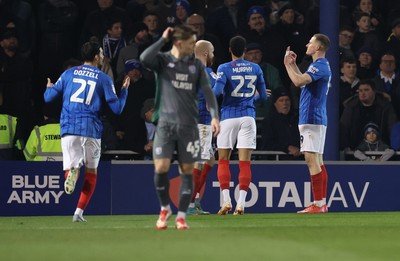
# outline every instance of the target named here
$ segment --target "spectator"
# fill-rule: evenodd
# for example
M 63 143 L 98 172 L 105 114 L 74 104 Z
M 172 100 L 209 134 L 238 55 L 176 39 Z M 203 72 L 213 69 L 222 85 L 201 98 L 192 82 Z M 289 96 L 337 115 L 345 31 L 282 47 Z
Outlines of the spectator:
M 26 57 L 30 57 L 35 49 L 36 39 L 36 24 L 34 11 L 29 1 L 19 0 L 14 0 L 10 1 L 4 0 L 4 8 L 10 13 L 12 17 L 11 21 L 13 25 L 8 24 L 7 29 L 14 29 L 19 42 L 19 49 L 20 55 Z
M 291 108 L 291 101 L 288 90 L 282 88 L 278 88 L 273 90 L 271 98 L 272 103 L 271 108 L 262 123 L 262 150 L 281 151 L 290 155 L 281 156 L 281 159 L 291 160 L 292 159 L 300 159 L 301 154 L 300 149 L 300 136 L 298 126 L 299 113 Z
M 397 63 L 397 67 L 398 66 L 400 65 L 400 18 L 398 18 L 394 20 L 392 24 L 391 33 L 388 38 L 387 41 L 386 45 L 388 50 L 390 50 L 395 55 Z
M 396 152 L 388 146 L 388 145 L 381 141 L 380 136 L 380 132 L 379 128 L 376 124 L 371 122 L 366 125 L 364 129 L 364 138 L 362 142 L 358 145 L 354 153 L 354 157 L 362 161 L 376 161 L 381 162 L 389 160 Z M 382 156 L 376 155 L 366 155 L 365 151 L 366 152 L 383 152 Z
M 370 17 L 370 29 L 377 32 L 378 34 L 382 34 L 385 28 L 382 15 L 381 15 L 375 7 L 372 0 L 359 0 L 359 5 L 355 8 L 357 9 L 353 12 L 353 16 L 356 18 L 359 12 L 367 13 Z
M 176 25 L 182 24 L 186 24 L 187 20 L 188 17 L 192 14 L 191 7 L 190 3 L 186 0 L 177 0 L 175 4 L 175 9 Z
M 341 28 L 339 32 L 339 47 L 340 57 L 341 59 L 345 57 L 355 58 L 355 56 L 352 50 L 351 49 L 351 44 L 353 40 L 354 36 L 354 30 L 351 28 L 347 26 L 342 28 Z
M 157 0 L 131 0 L 127 2 L 126 6 L 126 10 L 133 23 L 142 22 L 143 14 L 150 10 L 157 8 Z
M 159 39 L 161 35 L 160 36 L 159 27 L 159 20 L 157 12 L 149 11 L 143 15 L 143 23 L 146 24 L 146 25 L 148 29 L 148 33 L 150 38 L 150 42 L 153 43 Z
M 20 54 L 19 49 L 19 41 L 18 41 L 15 30 L 7 30 L 1 35 L 0 46 L 0 95 L 2 98 L 2 109 L 4 113 L 18 118 L 21 129 L 21 136 L 22 140 L 26 141 L 35 123 L 32 105 L 33 102 L 31 98 L 32 86 L 33 65 L 31 59 Z
M 98 39 L 102 39 L 107 32 L 107 22 L 111 20 L 116 18 L 120 19 L 122 24 L 122 28 L 124 28 L 123 37 L 125 38 L 131 36 L 131 30 L 132 22 L 125 10 L 121 8 L 114 5 L 113 0 L 97 0 L 98 5 L 98 9 L 95 10 L 89 13 L 83 25 L 80 39 L 80 43 L 82 44 L 89 40 L 93 35 Z
M 380 53 L 383 46 L 383 42 L 375 31 L 371 30 L 371 19 L 369 14 L 361 12 L 362 13 L 357 13 L 356 20 L 357 29 L 356 29 L 353 40 L 351 45 L 354 52 L 360 49 L 361 47 L 366 46 L 372 48 L 375 53 Z
M 146 24 L 142 22 L 138 22 L 133 25 L 133 32 L 132 36 L 133 36 L 128 45 L 122 48 L 118 56 L 117 66 L 116 70 L 117 74 L 117 81 L 123 78 L 125 70 L 125 61 L 133 59 L 138 59 L 140 54 L 150 45 L 150 41 L 149 37 L 148 28 Z
M 146 100 L 155 96 L 155 81 L 154 77 L 150 78 L 143 77 L 143 72 L 146 71 L 138 60 L 134 59 L 125 61 L 125 75 L 130 77 L 130 88 L 125 106 L 120 116 L 114 116 L 111 112 L 108 116 L 111 120 L 112 125 L 116 131 L 117 136 L 119 140 L 119 148 L 125 150 L 131 150 L 140 153 L 140 157 L 143 158 L 146 153 L 144 148 L 147 143 L 147 134 L 145 126 L 145 121 L 141 112 L 142 106 Z M 119 92 L 124 80 L 120 80 L 116 82 L 117 93 Z
M 102 63 L 100 65 L 100 62 L 97 66 L 100 70 L 106 74 L 114 81 L 114 74 L 111 66 L 108 60 L 109 59 L 103 59 Z M 101 45 L 99 39 L 94 36 L 93 35 L 90 39 L 90 42 L 95 42 Z
M 16 160 L 21 158 L 19 154 L 20 150 L 21 150 L 23 145 L 22 140 L 19 140 L 18 119 L 19 118 L 0 112 L 0 160 Z M 0 107 L 1 109 L 1 102 Z
M 156 126 L 152 121 L 153 114 L 155 109 L 154 104 L 154 99 L 146 99 L 141 110 L 141 115 L 145 122 L 146 131 L 147 135 L 147 142 L 144 146 L 144 160 L 153 160 L 152 152 L 153 148 L 154 136 L 155 136 Z
M 366 124 L 370 122 L 375 122 L 381 127 L 381 138 L 384 143 L 390 144 L 390 132 L 392 127 L 397 120 L 397 118 L 392 105 L 381 93 L 376 92 L 376 88 L 374 82 L 371 80 L 361 80 L 358 89 L 358 94 L 348 99 L 344 104 L 344 110 L 340 119 L 340 150 L 346 149 L 354 150 L 360 143 L 364 137 L 364 133 L 363 129 Z
M 356 60 L 353 58 L 344 57 L 341 61 L 341 73 L 339 89 L 339 96 L 340 106 L 339 115 L 341 115 L 344 109 L 343 104 L 346 100 L 356 94 L 360 80 L 356 75 L 357 71 L 357 67 Z
M 361 79 L 361 80 L 368 79 L 375 77 L 377 68 L 376 67 L 374 60 L 375 60 L 375 54 L 374 50 L 370 47 L 366 46 L 364 46 L 356 53 L 358 54 L 357 73 L 357 77 Z
M 246 47 L 245 56 L 245 60 L 258 64 L 261 68 L 263 74 L 267 89 L 271 91 L 283 86 L 279 73 L 278 69 L 272 65 L 266 62 L 262 62 L 263 55 L 261 46 L 257 43 L 249 43 Z M 255 104 L 256 110 L 256 117 L 264 117 L 267 115 L 270 105 L 270 101 L 268 100 L 264 102 L 259 102 Z
M 269 30 L 265 20 L 265 12 L 263 6 L 252 6 L 248 11 L 247 16 L 248 26 L 249 30 L 244 31 L 242 35 L 250 43 L 257 43 L 261 45 L 263 49 L 263 61 L 267 62 L 271 64 L 281 71 L 283 70 L 282 58 L 285 50 L 283 46 L 286 46 L 286 43 L 283 37 L 277 32 L 273 29 Z
M 302 23 L 300 24 L 296 22 L 296 15 L 295 17 L 296 12 L 294 6 L 289 2 L 281 7 L 277 13 L 279 18 L 278 22 L 274 26 L 276 32 L 283 36 L 285 42 L 289 44 L 292 50 L 299 55 L 298 59 L 302 60 L 306 50 L 306 45 L 310 37 L 305 27 Z M 302 19 L 304 20 L 304 16 Z
M 232 37 L 236 35 L 241 30 L 240 23 L 238 5 L 239 0 L 224 0 L 224 4 L 220 6 L 210 13 L 206 20 L 206 31 L 215 35 L 218 37 L 222 45 L 223 50 L 229 50 L 229 42 Z
M 32 92 L 37 112 L 41 112 L 44 104 L 43 95 L 45 88 L 43 84 L 47 78 L 56 79 L 64 71 L 63 62 L 72 57 L 77 57 L 77 50 L 79 30 L 78 26 L 79 10 L 76 4 L 71 0 L 64 0 L 60 1 L 50 0 L 45 0 L 38 6 L 38 31 L 37 35 L 39 43 L 34 57 L 36 57 L 34 83 Z M 42 121 L 40 113 L 40 119 L 38 122 Z
M 214 57 L 215 60 L 213 64 L 215 68 L 213 69 L 217 69 L 217 66 L 222 63 L 227 62 L 228 58 L 228 52 L 225 51 L 222 47 L 222 45 L 218 37 L 212 34 L 205 31 L 205 23 L 204 19 L 201 15 L 197 14 L 192 14 L 187 20 L 187 25 L 191 27 L 195 31 L 197 36 L 197 40 L 204 40 L 209 41 L 213 44 L 215 56 Z
M 376 87 L 377 91 L 381 92 L 390 99 L 395 111 L 398 118 L 400 118 L 400 77 L 399 73 L 396 69 L 396 59 L 393 53 L 389 52 L 385 52 L 381 57 L 378 73 L 375 77 L 374 80 Z
M 60 123 L 59 114 L 55 117 L 48 117 L 49 113 L 45 113 L 44 121 L 38 126 L 35 126 L 30 135 L 25 147 L 23 151 L 26 161 L 62 161 L 62 151 L 61 144 L 60 127 Z
M 126 46 L 126 41 L 122 34 L 122 25 L 121 21 L 117 18 L 113 18 L 107 22 L 107 33 L 102 39 L 102 43 L 103 51 L 105 56 L 105 60 L 110 64 L 113 72 L 113 75 L 117 76 L 116 69 L 118 56 L 121 49 Z
M 153 9 L 150 9 L 150 11 L 154 12 L 157 14 L 158 20 L 158 31 L 163 32 L 167 27 L 176 25 L 177 23 L 177 19 L 175 16 L 176 8 L 175 4 L 175 0 L 158 0 L 157 7 Z M 149 25 L 149 29 L 150 31 L 150 27 Z

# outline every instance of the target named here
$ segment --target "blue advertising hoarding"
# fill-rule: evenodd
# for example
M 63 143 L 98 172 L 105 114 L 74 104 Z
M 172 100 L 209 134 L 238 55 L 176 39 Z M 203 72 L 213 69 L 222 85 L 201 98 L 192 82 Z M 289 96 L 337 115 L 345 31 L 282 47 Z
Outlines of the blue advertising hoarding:
M 0 194 L 0 216 L 59 215 L 72 215 L 77 203 L 83 181 L 81 177 L 73 194 L 68 196 L 63 190 L 64 174 L 61 162 L 13 162 L 1 161 L 0 166 L 1 171 L 0 180 L 1 187 Z M 380 165 L 341 162 L 326 164 L 329 176 L 328 195 L 328 208 L 332 212 L 377 211 L 400 211 L 400 191 L 398 187 L 400 183 L 400 166 L 397 162 Z M 154 168 L 151 162 L 145 163 L 117 161 L 100 163 L 96 190 L 86 211 L 86 215 L 155 214 L 159 212 L 159 206 L 153 183 L 153 172 Z M 295 162 L 257 162 L 252 165 L 252 181 L 246 200 L 246 213 L 288 213 L 295 212 L 309 205 L 312 199 L 310 181 L 306 164 Z M 214 167 L 208 177 L 206 186 L 202 194 L 202 205 L 205 210 L 216 213 L 220 207 L 221 197 L 217 175 L 217 166 Z M 171 180 L 170 191 L 172 206 L 176 211 L 180 181 L 177 165 L 173 163 L 170 175 Z M 239 171 L 237 162 L 231 162 L 231 199 L 237 199 L 239 192 L 237 175 Z

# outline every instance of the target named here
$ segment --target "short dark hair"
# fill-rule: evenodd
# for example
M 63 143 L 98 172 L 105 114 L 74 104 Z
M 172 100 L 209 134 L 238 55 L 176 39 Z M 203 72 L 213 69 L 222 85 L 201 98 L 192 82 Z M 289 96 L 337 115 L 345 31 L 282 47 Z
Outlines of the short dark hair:
M 329 49 L 330 45 L 330 41 L 329 37 L 323 34 L 315 34 L 314 36 L 319 43 L 320 41 L 320 43 L 323 48 L 325 52 Z
M 246 40 L 244 37 L 240 36 L 236 36 L 232 37 L 229 43 L 229 46 L 231 50 L 232 54 L 238 57 L 242 56 L 246 48 Z
M 357 64 L 357 62 L 355 58 L 353 57 L 344 56 L 340 61 L 340 68 L 342 68 L 343 67 L 345 63 L 353 64 Z
M 187 40 L 193 36 L 194 35 L 196 35 L 196 33 L 191 27 L 184 25 L 177 25 L 179 26 L 175 26 L 172 35 L 172 41 L 174 42 L 178 40 Z
M 90 41 L 85 43 L 84 43 L 81 48 L 81 53 L 82 59 L 86 62 L 90 62 L 94 60 L 95 56 L 99 54 L 100 52 L 100 47 L 101 47 L 99 43 L 95 41 Z
M 371 79 L 364 79 L 360 81 L 359 84 L 359 88 L 362 85 L 369 85 L 374 92 L 376 89 L 375 82 Z
M 111 30 L 114 24 L 119 23 L 122 25 L 122 20 L 120 18 L 116 17 L 112 17 L 106 20 L 106 28 L 107 30 Z

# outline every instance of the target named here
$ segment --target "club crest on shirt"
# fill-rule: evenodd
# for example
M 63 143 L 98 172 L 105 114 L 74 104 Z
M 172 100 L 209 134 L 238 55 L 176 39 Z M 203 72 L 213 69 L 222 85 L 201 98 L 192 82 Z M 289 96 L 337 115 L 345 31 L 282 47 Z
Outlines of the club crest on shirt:
M 167 64 L 167 67 L 172 68 L 176 67 L 175 66 L 175 64 L 171 62 Z
M 196 72 L 196 67 L 194 65 L 190 65 L 188 68 L 190 73 L 193 74 Z

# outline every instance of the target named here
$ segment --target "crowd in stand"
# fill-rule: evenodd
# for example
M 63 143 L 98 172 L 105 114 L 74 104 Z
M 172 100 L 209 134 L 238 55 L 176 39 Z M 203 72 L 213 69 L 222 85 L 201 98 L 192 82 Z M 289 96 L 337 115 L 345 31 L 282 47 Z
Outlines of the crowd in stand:
M 121 89 L 123 77 L 129 74 L 131 87 L 124 111 L 119 117 L 106 110 L 102 115 L 104 129 L 102 149 L 131 150 L 137 152 L 144 157 L 149 157 L 153 129 L 145 113 L 151 113 L 154 100 L 156 81 L 153 73 L 139 63 L 139 56 L 148 46 L 159 38 L 166 27 L 184 24 L 191 26 L 196 31 L 198 40 L 202 39 L 210 41 L 215 49 L 214 71 L 222 63 L 230 61 L 228 42 L 233 36 L 242 35 L 247 41 L 246 59 L 259 64 L 263 71 L 267 86 L 272 92 L 272 98 L 267 102 L 257 106 L 257 117 L 263 119 L 257 150 L 279 150 L 287 153 L 290 159 L 300 158 L 297 126 L 299 89 L 292 86 L 283 64 L 283 59 L 287 45 L 299 55 L 297 60 L 300 70 L 306 71 L 311 57 L 304 56 L 306 45 L 312 35 L 319 32 L 319 0 L 294 1 L 264 0 L 217 0 L 213 1 L 177 0 L 99 0 L 83 1 L 73 0 L 0 0 L 0 126 L 15 126 L 11 137 L 7 127 L 0 127 L 0 134 L 8 137 L 0 139 L 0 159 L 19 159 L 23 153 L 15 153 L 16 146 L 22 151 L 35 126 L 54 122 L 60 115 L 60 103 L 45 105 L 43 99 L 47 78 L 55 82 L 64 70 L 80 63 L 79 46 L 88 41 L 98 41 L 103 49 L 107 61 L 99 68 L 113 79 L 117 94 Z M 340 150 L 358 151 L 361 143 L 366 141 L 368 126 L 374 126 L 381 142 L 396 150 L 400 150 L 398 127 L 400 115 L 400 1 L 390 0 L 340 0 L 340 29 L 339 33 L 340 67 L 340 85 L 329 90 L 339 92 L 340 134 Z M 377 150 L 383 146 L 360 146 Z M 363 155 L 357 159 L 367 160 Z

